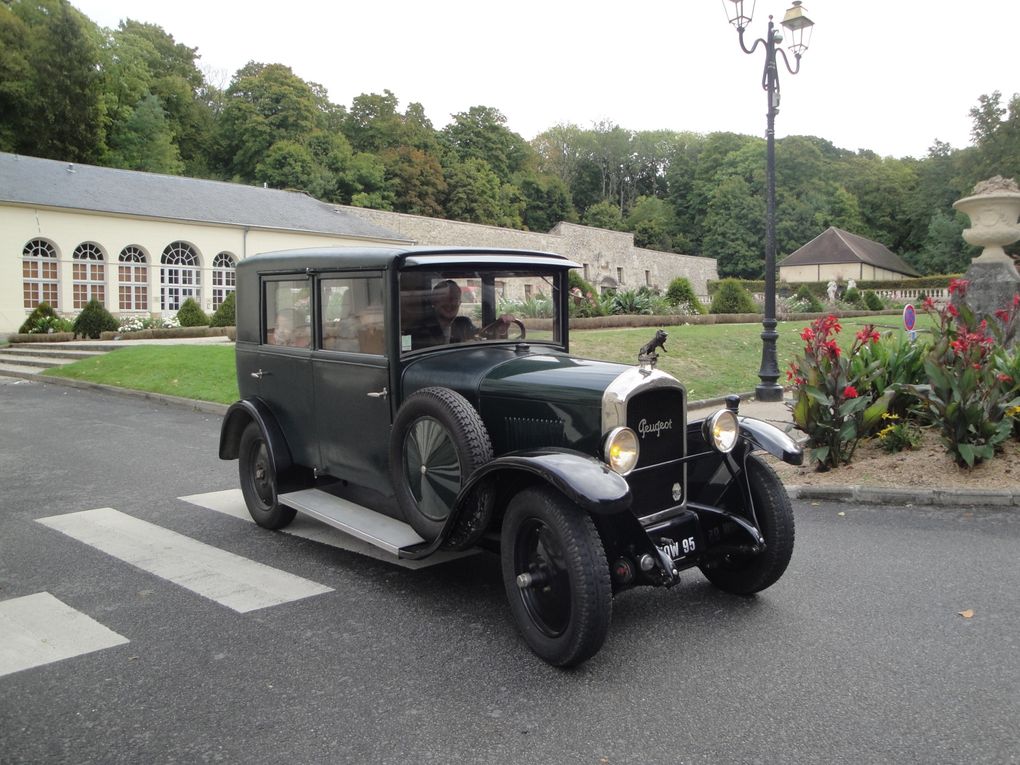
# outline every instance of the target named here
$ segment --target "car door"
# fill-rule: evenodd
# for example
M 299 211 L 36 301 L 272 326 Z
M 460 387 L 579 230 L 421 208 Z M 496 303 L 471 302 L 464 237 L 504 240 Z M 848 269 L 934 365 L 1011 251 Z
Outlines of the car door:
M 311 279 L 305 274 L 265 277 L 261 284 L 263 313 L 255 369 L 249 373 L 258 380 L 258 396 L 269 405 L 286 438 L 294 463 L 314 467 L 317 457 L 311 366 L 311 319 L 313 312 Z
M 317 293 L 319 306 L 320 344 L 313 354 L 312 364 L 320 463 L 326 473 L 391 496 L 388 468 L 388 447 L 391 422 L 388 346 L 385 328 L 386 307 L 383 275 L 379 273 L 323 275 L 319 276 Z

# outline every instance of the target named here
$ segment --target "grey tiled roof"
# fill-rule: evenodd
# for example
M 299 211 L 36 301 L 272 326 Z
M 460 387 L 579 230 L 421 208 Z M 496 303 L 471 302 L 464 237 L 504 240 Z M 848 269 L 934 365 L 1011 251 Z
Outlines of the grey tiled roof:
M 0 152 L 0 202 L 5 202 L 156 218 L 340 235 L 407 243 L 406 237 L 363 220 L 305 194 L 222 182 L 77 164 Z
M 882 244 L 831 226 L 821 234 L 804 245 L 779 262 L 779 266 L 793 266 L 861 262 L 875 267 L 909 276 L 920 276 L 919 272 Z

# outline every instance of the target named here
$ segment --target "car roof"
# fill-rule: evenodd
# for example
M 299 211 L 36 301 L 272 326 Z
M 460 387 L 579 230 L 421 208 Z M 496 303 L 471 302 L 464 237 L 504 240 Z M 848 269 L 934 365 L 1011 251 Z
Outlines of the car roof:
M 372 269 L 396 268 L 418 266 L 514 265 L 527 266 L 543 265 L 566 269 L 580 267 L 576 263 L 558 254 L 540 251 L 500 248 L 418 246 L 404 247 L 360 247 L 324 247 L 278 251 L 262 253 L 243 259 L 237 267 L 244 270 L 254 269 L 261 272 L 305 270 Z

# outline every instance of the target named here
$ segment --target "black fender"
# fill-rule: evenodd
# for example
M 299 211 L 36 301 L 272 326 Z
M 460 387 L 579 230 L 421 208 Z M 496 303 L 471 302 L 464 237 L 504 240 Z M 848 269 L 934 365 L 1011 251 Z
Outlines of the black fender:
M 267 444 L 269 455 L 277 480 L 289 473 L 293 466 L 289 447 L 276 419 L 268 405 L 259 398 L 250 398 L 237 401 L 228 408 L 221 425 L 219 448 L 219 458 L 225 460 L 238 459 L 241 435 L 250 422 L 257 423 Z
M 632 500 L 630 489 L 625 479 L 596 458 L 572 450 L 546 449 L 508 453 L 485 464 L 473 473 L 461 491 L 458 501 L 479 486 L 512 472 L 525 473 L 539 478 L 550 485 L 584 510 L 595 515 L 612 515 L 630 510 Z
M 788 434 L 770 423 L 749 417 L 738 416 L 738 423 L 740 430 L 740 437 L 751 444 L 753 448 L 763 450 L 790 464 L 799 465 L 803 464 L 803 450 Z
M 457 518 L 469 497 L 478 492 L 492 491 L 496 483 L 501 480 L 518 481 L 522 487 L 528 480 L 545 482 L 561 493 L 583 511 L 592 515 L 598 525 L 601 518 L 628 519 L 635 525 L 640 525 L 629 511 L 632 503 L 630 489 L 625 479 L 602 462 L 586 454 L 566 449 L 549 448 L 508 453 L 486 463 L 476 470 L 462 487 L 441 533 L 433 542 L 401 550 L 399 557 L 413 559 L 424 558 L 436 551 L 453 528 Z

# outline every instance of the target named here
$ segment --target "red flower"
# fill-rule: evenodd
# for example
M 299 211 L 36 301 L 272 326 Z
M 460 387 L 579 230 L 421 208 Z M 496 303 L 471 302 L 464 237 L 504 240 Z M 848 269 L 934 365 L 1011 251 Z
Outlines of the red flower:
M 969 286 L 969 281 L 962 279 L 952 279 L 949 284 L 949 292 L 951 296 L 958 291 L 962 298 L 966 293 L 967 289 Z
M 814 339 L 815 335 L 814 330 L 809 327 L 803 330 L 800 336 L 803 341 L 809 342 Z
M 950 303 L 945 307 L 948 313 L 956 319 L 959 315 L 959 311 L 956 306 Z
M 1004 383 L 1008 383 L 1013 381 L 1013 378 L 1011 376 L 1004 373 L 1000 373 L 996 376 L 998 381 Z
M 844 388 L 843 393 L 843 399 L 850 399 L 857 398 L 859 394 L 855 387 L 851 385 L 849 385 Z
M 879 342 L 880 336 L 878 332 L 874 329 L 873 325 L 867 325 L 857 333 L 856 337 L 859 342 L 864 343 L 868 342 L 875 343 Z
M 923 309 L 929 311 L 934 310 L 935 306 L 933 298 L 927 295 L 924 300 L 922 305 Z

